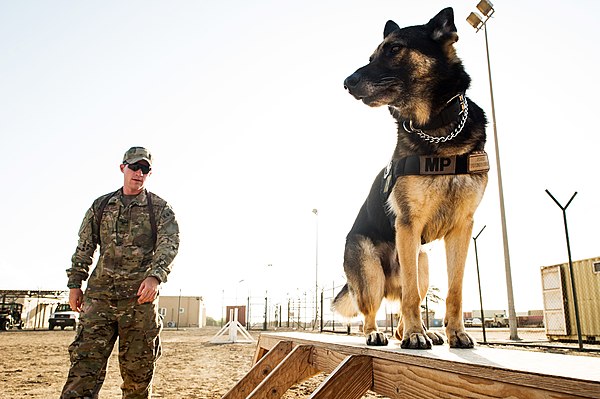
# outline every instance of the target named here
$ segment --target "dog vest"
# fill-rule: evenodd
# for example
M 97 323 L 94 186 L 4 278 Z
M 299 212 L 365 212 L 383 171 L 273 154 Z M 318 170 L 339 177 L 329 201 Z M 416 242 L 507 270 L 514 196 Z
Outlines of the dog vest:
M 449 175 L 478 174 L 487 172 L 490 168 L 486 151 L 477 151 L 472 153 L 462 155 L 446 157 L 423 155 L 414 155 L 390 161 L 385 170 L 382 178 L 380 191 L 383 203 L 386 203 L 393 187 L 396 181 L 399 176 L 416 175 Z M 384 206 L 385 212 L 393 229 L 395 225 L 395 215 L 388 206 Z M 426 244 L 425 240 L 421 237 L 421 243 Z
M 384 172 L 383 177 L 382 192 L 387 201 L 391 189 L 399 176 L 414 175 L 450 175 L 473 174 L 486 173 L 489 169 L 489 163 L 487 155 L 483 150 L 463 155 L 445 157 L 425 155 L 413 155 L 395 160 L 391 159 Z

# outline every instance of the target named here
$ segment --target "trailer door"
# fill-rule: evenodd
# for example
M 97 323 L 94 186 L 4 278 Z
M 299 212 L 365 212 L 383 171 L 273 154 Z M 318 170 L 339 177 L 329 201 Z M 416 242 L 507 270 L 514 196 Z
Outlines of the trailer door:
M 561 269 L 559 265 L 554 266 L 544 267 L 541 269 L 542 279 L 542 285 L 544 308 L 545 329 L 547 335 L 567 335 L 567 329 L 565 313 L 565 305 Z

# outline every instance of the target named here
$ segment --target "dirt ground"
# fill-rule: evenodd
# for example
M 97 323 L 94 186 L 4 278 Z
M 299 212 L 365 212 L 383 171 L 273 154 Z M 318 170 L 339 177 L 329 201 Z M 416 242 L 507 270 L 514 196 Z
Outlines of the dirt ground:
M 200 329 L 172 330 L 164 330 L 161 335 L 163 344 L 163 354 L 158 363 L 153 386 L 153 398 L 184 399 L 220 399 L 251 367 L 256 345 L 247 343 L 225 344 L 213 344 L 209 342 L 220 329 L 208 327 Z M 69 364 L 68 347 L 74 337 L 74 330 L 69 329 L 62 331 L 21 331 L 13 330 L 0 333 L 0 399 L 24 398 L 41 399 L 58 398 L 67 375 Z M 121 398 L 120 388 L 121 380 L 119 372 L 117 354 L 113 351 L 109 364 L 107 378 L 100 394 L 101 399 Z M 325 374 L 320 374 L 292 388 L 282 397 L 286 399 L 307 398 L 325 378 Z M 521 338 L 537 341 L 545 338 L 542 331 L 520 332 Z M 497 330 L 489 332 L 488 338 L 499 340 L 507 338 L 508 331 Z M 370 391 L 363 397 L 367 399 L 384 398 Z M 481 331 L 471 331 L 472 337 L 481 341 Z M 252 332 L 253 337 L 258 338 L 259 332 Z
M 204 329 L 164 330 L 161 334 L 163 349 L 163 354 L 158 363 L 153 386 L 153 398 L 184 399 L 206 399 L 221 398 L 251 367 L 256 345 L 247 343 L 225 344 L 210 344 L 210 340 L 218 332 L 218 328 L 202 328 Z M 0 333 L 0 398 L 5 399 L 23 398 L 40 399 L 58 398 L 67 375 L 69 364 L 68 347 L 74 337 L 73 329 L 67 329 L 63 331 L 21 331 L 13 330 Z M 106 380 L 100 393 L 100 399 L 121 398 L 120 386 L 121 382 L 118 366 L 117 352 L 113 351 L 109 364 Z M 307 397 L 324 379 L 325 375 L 318 375 L 290 389 L 283 398 L 288 399 Z M 382 398 L 374 393 L 368 395 L 364 398 Z M 258 337 L 258 333 L 252 332 L 253 336 Z

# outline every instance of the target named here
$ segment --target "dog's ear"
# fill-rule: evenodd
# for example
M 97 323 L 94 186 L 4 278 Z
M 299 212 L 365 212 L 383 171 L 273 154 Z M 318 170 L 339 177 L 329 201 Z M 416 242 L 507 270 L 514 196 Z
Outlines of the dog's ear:
M 390 34 L 395 31 L 400 29 L 400 28 L 394 21 L 390 20 L 386 23 L 384 30 L 384 39 Z
M 458 40 L 457 30 L 454 21 L 453 9 L 449 7 L 442 10 L 426 24 L 430 30 L 432 39 L 444 45 L 450 45 L 454 43 Z

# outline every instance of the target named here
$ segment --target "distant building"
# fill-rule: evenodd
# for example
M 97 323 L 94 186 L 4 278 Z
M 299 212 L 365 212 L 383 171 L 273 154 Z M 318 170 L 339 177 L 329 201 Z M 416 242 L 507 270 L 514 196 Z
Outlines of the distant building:
M 239 306 L 228 306 L 230 305 L 226 306 L 226 319 L 225 321 L 226 323 L 232 320 L 232 316 L 235 320 L 235 312 L 237 308 L 237 321 L 244 326 L 246 326 L 246 321 L 247 309 L 245 305 Z
M 202 327 L 206 326 L 206 311 L 202 296 L 161 296 L 159 298 L 159 313 L 163 318 L 163 326 L 169 328 L 182 327 L 180 328 L 191 327 Z

